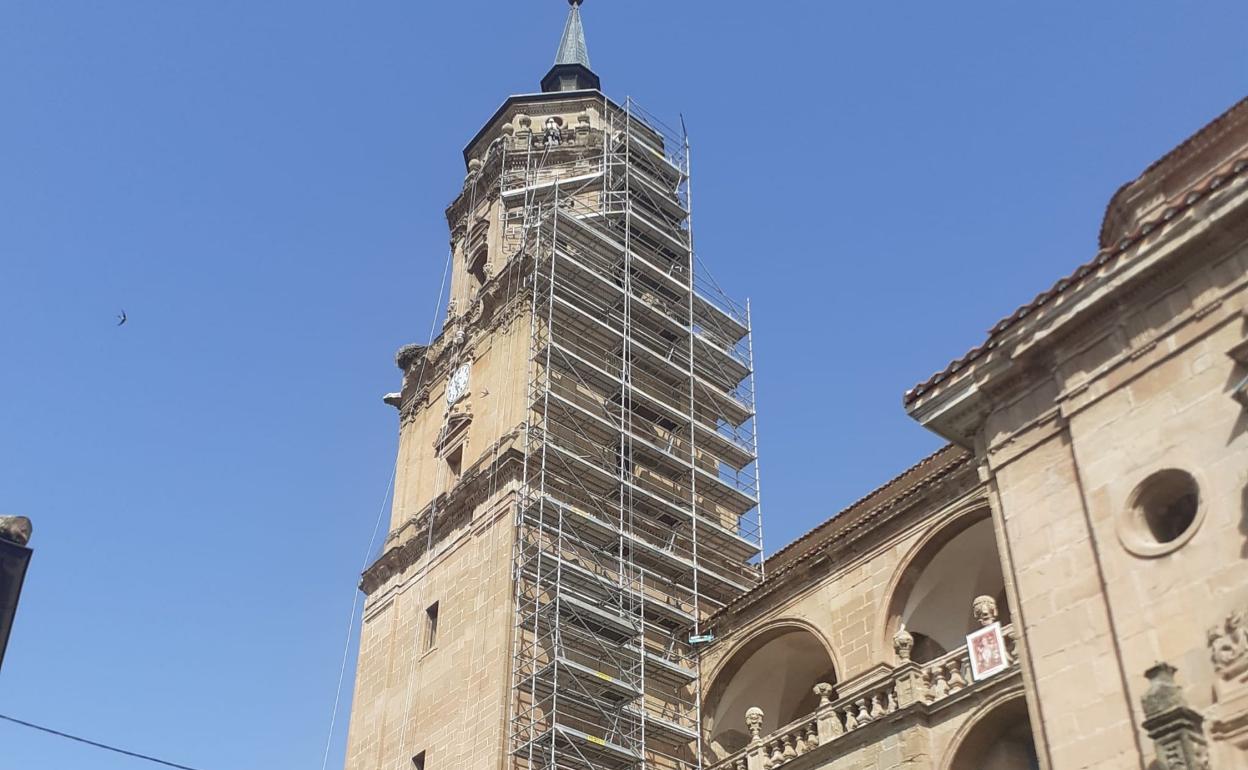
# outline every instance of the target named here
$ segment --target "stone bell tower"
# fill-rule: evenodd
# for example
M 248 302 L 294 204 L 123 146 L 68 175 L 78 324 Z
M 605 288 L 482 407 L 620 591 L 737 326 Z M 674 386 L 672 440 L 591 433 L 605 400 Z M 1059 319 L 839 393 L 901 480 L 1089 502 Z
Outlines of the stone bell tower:
M 699 692 L 696 658 L 702 620 L 758 581 L 761 550 L 748 311 L 714 291 L 695 268 L 689 210 L 688 141 L 631 102 L 606 98 L 589 61 L 579 0 L 573 0 L 554 65 L 541 82 L 541 92 L 509 97 L 465 148 L 466 179 L 446 213 L 451 233 L 452 280 L 447 318 L 437 339 L 398 351 L 402 390 L 386 398 L 399 411 L 400 437 L 392 516 L 382 555 L 363 574 L 366 597 L 346 770 L 688 768 L 700 765 Z

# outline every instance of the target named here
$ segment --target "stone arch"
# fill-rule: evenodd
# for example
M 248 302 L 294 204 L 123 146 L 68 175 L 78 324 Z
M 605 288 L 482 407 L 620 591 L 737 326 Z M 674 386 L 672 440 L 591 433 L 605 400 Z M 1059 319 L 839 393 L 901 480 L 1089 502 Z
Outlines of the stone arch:
M 719 758 L 746 747 L 749 735 L 744 721 L 747 708 L 760 707 L 764 713 L 762 732 L 767 733 L 815 710 L 819 700 L 813 691 L 814 685 L 821 682 L 835 685 L 839 669 L 831 648 L 823 634 L 813 624 L 797 619 L 783 619 L 769 623 L 740 640 L 721 660 L 712 673 L 703 699 L 704 727 L 711 752 Z
M 879 640 L 881 650 L 892 651 L 892 637 L 904 621 L 915 642 L 912 659 L 924 662 L 964 644 L 964 635 L 978 626 L 970 613 L 975 596 L 988 595 L 996 599 L 1001 623 L 1009 623 L 1010 615 L 1004 584 L 1004 575 L 987 500 L 976 497 L 954 512 L 913 546 L 895 570 L 887 594 L 886 610 L 882 615 Z
M 1015 687 L 997 694 L 981 703 L 969 716 L 957 732 L 946 749 L 939 770 L 1039 770 L 1039 763 L 1024 692 L 1021 687 Z

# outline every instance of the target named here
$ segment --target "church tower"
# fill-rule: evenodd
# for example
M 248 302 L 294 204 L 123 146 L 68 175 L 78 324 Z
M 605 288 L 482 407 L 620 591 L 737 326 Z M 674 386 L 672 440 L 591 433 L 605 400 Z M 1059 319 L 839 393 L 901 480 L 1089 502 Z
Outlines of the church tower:
M 748 310 L 721 296 L 693 254 L 688 141 L 629 101 L 605 97 L 589 59 L 579 0 L 573 0 L 555 62 L 536 93 L 509 97 L 463 151 L 468 176 L 447 211 L 452 255 L 450 302 L 442 331 L 428 346 L 410 344 L 398 352 L 402 391 L 386 399 L 399 410 L 400 438 L 392 516 L 382 555 L 363 574 L 365 606 L 346 770 L 508 770 L 698 768 L 702 757 L 698 652 L 706 618 L 760 579 L 761 542 Z

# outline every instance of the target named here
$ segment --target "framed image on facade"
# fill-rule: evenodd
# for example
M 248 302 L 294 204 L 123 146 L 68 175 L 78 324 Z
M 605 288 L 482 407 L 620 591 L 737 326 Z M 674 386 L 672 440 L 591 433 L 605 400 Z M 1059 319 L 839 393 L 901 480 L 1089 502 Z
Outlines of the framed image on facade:
M 1005 643 L 1000 624 L 995 622 L 968 635 L 967 644 L 973 678 L 976 682 L 985 679 L 1007 668 L 1009 664 L 1005 648 Z

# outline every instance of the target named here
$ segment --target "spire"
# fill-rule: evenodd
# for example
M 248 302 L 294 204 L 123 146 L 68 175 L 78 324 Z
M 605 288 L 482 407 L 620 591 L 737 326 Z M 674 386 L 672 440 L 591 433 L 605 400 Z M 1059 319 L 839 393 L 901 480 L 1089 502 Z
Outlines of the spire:
M 541 84 L 543 92 L 551 92 L 577 90 L 596 90 L 600 88 L 600 80 L 591 68 L 588 51 L 580 10 L 583 0 L 568 0 L 571 8 L 558 49 L 554 66 L 543 79 Z
M 584 0 L 570 0 L 571 10 L 563 34 L 555 61 L 555 65 L 579 64 L 589 69 L 591 68 L 584 31 L 580 14 L 580 6 Z

